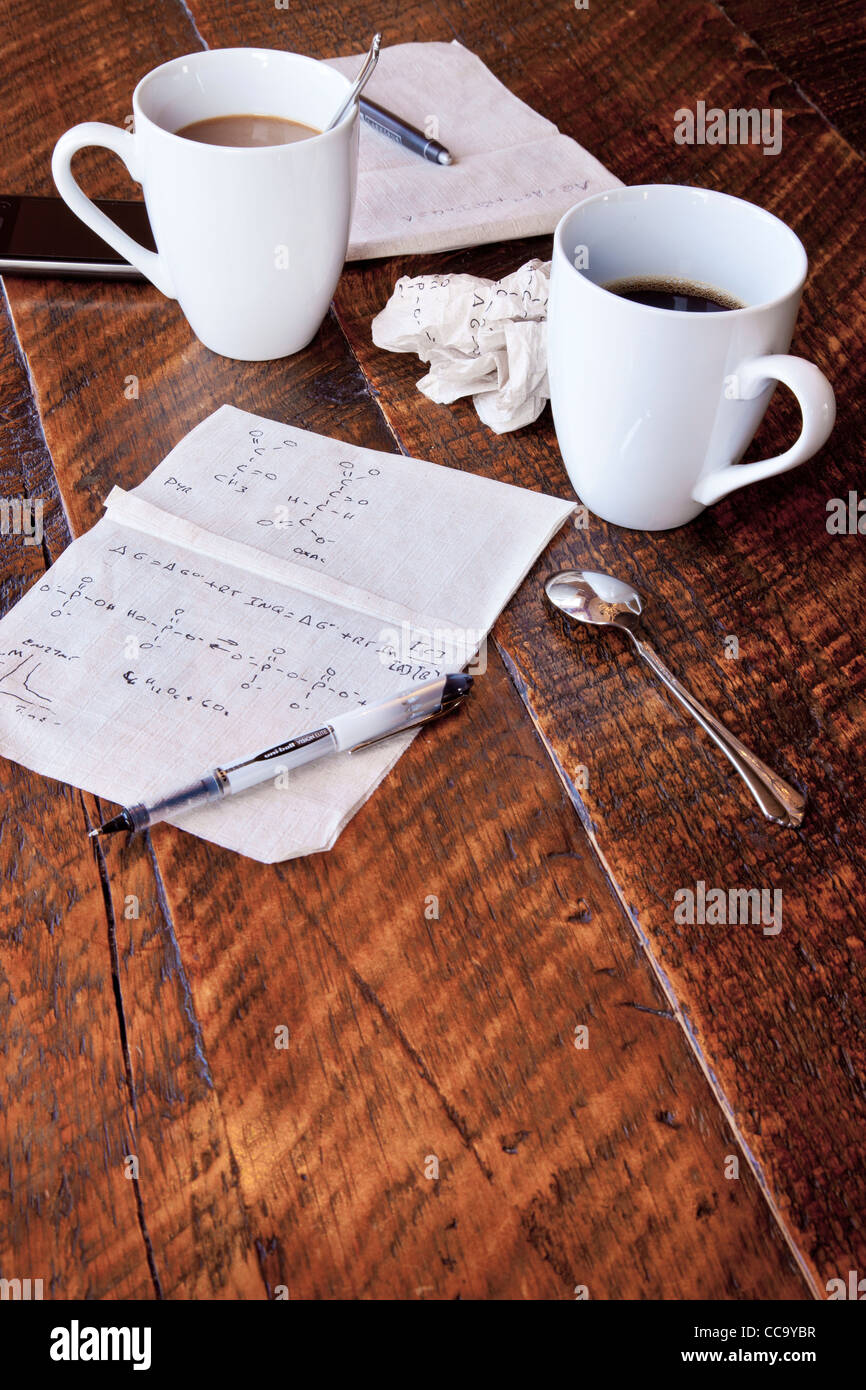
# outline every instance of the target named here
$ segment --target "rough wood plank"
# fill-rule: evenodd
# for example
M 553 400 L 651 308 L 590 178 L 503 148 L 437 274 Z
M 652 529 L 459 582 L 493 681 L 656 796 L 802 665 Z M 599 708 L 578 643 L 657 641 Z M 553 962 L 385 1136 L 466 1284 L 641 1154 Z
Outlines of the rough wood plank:
M 114 873 L 85 841 L 85 829 L 99 817 L 93 800 L 59 788 L 56 794 L 75 803 L 73 823 L 65 819 L 59 841 L 72 864 L 88 864 L 98 892 L 87 899 L 92 921 L 84 927 L 55 907 L 52 918 L 73 952 L 87 952 L 89 992 L 109 1005 L 107 1013 L 91 1005 L 84 1032 L 93 1032 L 92 1049 L 116 1047 L 127 1063 L 123 1142 L 114 1138 L 116 1100 L 110 1088 L 65 1077 L 59 1066 L 50 1085 L 68 1087 L 71 1101 L 82 1114 L 80 1139 L 45 1122 L 51 1112 L 38 1088 L 18 1099 L 19 1130 L 29 1135 L 28 1164 L 13 1150 L 21 1190 L 44 1178 L 52 1194 L 52 1205 L 23 1204 L 9 1238 L 17 1259 L 28 1251 L 37 1271 L 50 1261 L 52 1297 L 146 1297 L 180 1291 L 187 1297 L 263 1297 L 266 1286 L 239 1192 L 238 1169 L 232 1157 L 159 876 L 146 842 L 130 847 Z M 34 28 L 40 20 L 29 7 L 13 4 L 2 16 L 2 44 L 15 84 L 16 101 L 5 130 L 4 159 L 12 191 L 52 192 L 48 157 L 55 138 L 73 121 L 99 117 L 122 125 L 134 81 L 157 62 L 198 45 L 184 9 L 162 12 L 157 26 L 147 5 L 122 12 L 110 6 L 59 12 L 52 22 L 55 80 L 39 89 L 31 80 Z M 126 398 L 124 376 L 142 372 L 141 391 L 152 389 L 166 341 L 157 315 L 146 313 L 136 321 L 124 372 L 122 330 L 116 340 L 118 376 L 107 369 L 101 384 L 118 419 L 112 432 L 134 452 L 136 403 Z M 63 354 L 52 360 L 51 376 L 80 405 L 82 379 L 88 381 L 85 344 L 96 323 L 91 300 L 105 287 L 94 285 L 35 285 L 9 279 L 6 284 L 20 305 L 35 288 L 70 332 L 85 370 L 69 375 Z M 95 519 L 116 460 L 104 460 L 95 474 L 89 437 L 104 438 L 99 420 L 84 412 L 68 422 L 69 440 L 80 463 L 76 497 L 64 499 L 73 527 L 78 532 Z M 113 1210 L 105 1236 L 85 1243 L 76 1234 L 80 1225 L 93 1223 L 87 1179 L 98 1196 L 106 1183 L 114 1201 L 119 1178 L 124 1196 L 133 1193 L 155 1222 L 146 1248 L 133 1202 L 134 1239 L 117 1251 L 122 1212 Z M 48 854 L 30 872 L 32 896 L 41 893 L 53 904 L 62 892 L 74 906 L 88 879 L 84 869 L 71 870 L 71 887 Z M 85 179 L 92 193 L 132 197 L 135 191 L 115 160 L 87 154 Z M 47 801 L 55 786 L 9 765 L 10 773 L 27 785 L 35 808 L 30 820 L 22 813 L 17 855 L 26 855 L 25 826 L 37 842 L 40 800 Z M 68 1149 L 84 1149 L 91 1132 L 106 1136 L 98 1180 L 92 1158 L 67 1180 Z M 171 309 L 156 291 L 127 285 L 134 302 Z M 68 527 L 59 502 L 60 530 L 53 533 L 48 558 L 55 558 L 69 537 Z M 137 1157 L 140 1177 L 134 1186 L 122 1179 L 127 1155 Z M 36 980 L 45 973 L 37 960 L 30 970 Z M 23 1033 L 18 1041 L 24 1058 L 30 1045 Z M 167 432 L 155 458 L 173 443 Z M 174 1255 L 161 1276 L 166 1248 Z M 160 396 L 168 421 L 171 400 Z M 11 932 L 22 930 L 13 910 Z M 79 503 L 91 509 L 82 523 Z M 171 1121 L 171 1145 L 163 1136 Z M 61 1224 L 54 1210 L 63 1201 Z M 61 59 L 75 51 L 77 63 Z M 70 310 L 81 314 L 72 326 Z
M 863 153 L 866 146 L 866 94 L 864 90 L 864 70 L 866 66 L 866 32 L 863 21 L 863 9 L 857 0 L 836 0 L 832 5 L 816 0 L 790 0 L 784 5 L 775 4 L 772 0 L 717 0 L 719 6 L 737 27 L 751 36 L 773 63 L 812 101 L 853 147 Z
M 59 136 L 77 122 L 99 120 L 122 126 L 131 114 L 131 93 L 137 81 L 160 62 L 202 46 L 188 12 L 182 3 L 157 4 L 147 0 L 133 0 L 114 6 L 89 3 L 55 6 L 50 13 L 36 13 L 27 0 L 4 0 L 0 15 L 0 40 L 2 44 L 4 193 L 56 194 L 50 170 L 50 155 Z M 138 193 L 118 159 L 104 151 L 88 150 L 76 157 L 76 173 L 92 196 L 134 197 Z
M 744 1164 L 739 1183 L 723 1179 L 730 1138 L 709 1088 L 697 1077 L 681 1032 L 628 933 L 498 662 L 475 705 L 447 734 L 447 777 L 434 731 L 416 744 L 389 781 L 388 794 L 368 803 L 328 856 L 293 862 L 261 875 L 234 874 L 236 913 L 220 913 L 214 895 L 230 871 L 224 856 L 161 834 L 156 846 L 169 883 L 183 881 L 192 889 L 180 933 L 257 1239 L 268 1253 L 268 1287 L 283 1283 L 298 1297 L 571 1297 L 577 1283 L 601 1297 L 798 1296 L 798 1281 Z M 273 1049 L 274 1029 L 284 1023 L 292 1033 L 288 1053 Z M 574 1028 L 589 1025 L 589 1050 L 574 1049 Z M 437 896 L 439 919 L 424 918 L 430 894 Z M 438 1182 L 427 1177 L 431 1156 L 439 1162 Z
M 594 1296 L 780 1296 L 804 1291 L 747 1167 L 736 1185 L 720 1178 L 732 1136 L 598 869 L 559 784 L 496 663 L 468 722 L 454 735 L 454 788 L 442 787 L 431 736 L 415 745 L 381 794 L 356 819 L 331 855 L 264 872 L 165 828 L 153 838 L 165 893 L 153 900 L 146 862 L 109 851 L 115 918 L 132 884 L 142 884 L 143 917 L 124 927 L 122 973 L 141 1121 L 145 1200 L 166 1293 L 257 1296 L 249 1257 L 256 1250 L 263 1286 L 307 1294 L 570 1296 L 574 1282 L 587 1282 Z M 68 508 L 76 530 L 94 521 L 109 484 L 137 482 L 181 432 L 222 399 L 381 447 L 389 437 L 331 322 L 303 360 L 259 369 L 224 363 L 196 345 L 175 308 L 147 288 L 9 284 Z M 368 18 L 328 8 L 303 20 L 311 52 L 361 48 Z M 125 76 L 139 61 L 128 35 L 120 34 L 125 61 L 106 75 L 102 112 L 122 120 Z M 94 115 L 83 70 L 70 63 L 62 82 L 76 118 Z M 422 918 L 434 851 L 448 902 L 437 924 Z M 589 1052 L 569 1047 L 576 1009 L 593 1010 Z M 272 1050 L 273 1027 L 285 1020 L 294 1033 L 288 1055 Z M 423 1178 L 424 1155 L 444 1157 L 438 1189 Z M 402 18 L 401 38 L 423 32 L 416 6 Z M 18 169 L 28 181 L 39 166 L 38 139 Z M 258 11 L 243 18 L 243 41 L 257 42 Z M 124 399 L 127 375 L 140 376 L 140 400 Z M 184 974 L 173 968 L 170 930 L 176 934 Z M 124 189 L 96 170 L 99 192 Z M 103 7 L 91 5 L 87 24 L 99 29 Z M 44 108 L 56 115 L 64 104 L 48 93 Z M 575 1097 L 574 1058 L 585 1068 Z M 483 761 L 484 735 L 496 755 Z
M 4 807 L 0 824 L 0 876 L 4 885 L 0 918 L 0 1164 L 0 1277 L 42 1281 L 45 1298 L 154 1296 L 145 1231 L 140 1223 L 137 1184 L 124 1178 L 123 1157 L 134 1149 L 136 1129 L 117 1014 L 101 877 L 84 835 L 85 818 L 77 791 L 33 776 L 15 764 L 4 762 L 0 787 Z M 0 588 L 4 613 L 43 572 L 48 558 L 63 546 L 67 531 L 50 461 L 5 302 L 0 297 L 0 493 L 4 499 L 28 497 L 43 502 L 44 544 L 28 545 L 21 534 L 0 535 Z
M 820 1282 L 865 1262 L 866 1183 L 858 1158 L 864 1135 L 862 883 L 866 869 L 859 746 L 864 714 L 863 619 L 864 551 L 858 536 L 828 536 L 826 502 L 858 487 L 863 446 L 855 409 L 862 325 L 863 168 L 848 146 L 712 6 L 687 2 L 675 7 L 613 5 L 565 20 L 542 4 L 523 6 L 519 43 L 486 46 L 480 15 L 460 33 L 514 90 L 584 142 L 628 183 L 670 180 L 720 187 L 768 206 L 801 233 L 813 265 L 794 348 L 826 369 L 837 389 L 840 423 L 822 456 L 796 473 L 731 497 L 684 530 L 654 536 L 622 531 L 593 519 L 589 530 L 560 537 L 495 629 L 511 671 L 570 783 L 575 802 L 722 1085 Z M 436 407 L 413 390 L 421 364 L 373 349 L 369 325 L 399 275 L 449 268 L 496 277 L 533 255 L 549 255 L 548 241 L 349 268 L 338 291 L 337 313 L 405 449 L 517 483 L 568 493 L 548 412 L 530 429 L 499 439 L 481 427 L 470 406 Z M 671 667 L 766 759 L 810 788 L 810 817 L 800 834 L 782 834 L 759 818 L 701 734 L 687 724 L 615 639 L 566 638 L 542 610 L 542 573 L 575 564 L 632 577 L 648 598 L 647 621 Z M 678 147 L 672 142 L 672 112 L 698 96 L 738 106 L 781 105 L 785 112 L 784 153 L 775 161 L 752 147 Z M 783 889 L 785 928 L 777 939 L 748 930 L 675 927 L 674 893 L 701 880 L 711 886 Z M 775 402 L 750 456 L 766 456 L 785 448 L 798 426 L 789 400 Z M 741 660 L 726 661 L 724 639 L 738 636 Z M 574 769 L 588 767 L 589 787 L 579 792 Z
M 587 1283 L 597 1296 L 698 1294 L 783 1296 L 803 1291 L 752 1175 L 725 1183 L 724 1162 L 737 1147 L 605 884 L 534 734 L 520 724 L 520 706 L 498 665 L 471 721 L 448 730 L 448 778 L 431 737 L 418 745 L 327 856 L 267 870 L 165 828 L 153 835 L 165 902 L 141 901 L 141 919 L 123 923 L 122 970 L 140 1119 L 143 1195 L 163 1289 L 170 1296 L 256 1296 L 246 1261 L 255 1249 L 269 1290 L 284 1282 L 295 1296 L 567 1296 L 574 1283 Z M 130 487 L 206 408 L 224 399 L 316 429 L 336 428 L 358 442 L 389 447 L 380 420 L 331 321 L 312 350 L 290 364 L 243 367 L 218 360 L 194 342 L 176 310 L 143 289 L 133 302 L 117 287 L 46 287 L 17 283 L 12 290 L 55 460 L 76 530 L 94 522 L 109 479 Z M 134 403 L 123 397 L 127 346 L 149 339 L 159 342 L 159 375 Z M 111 845 L 107 852 L 117 919 L 144 866 Z M 599 1036 L 585 1055 L 570 1046 L 582 1010 Z M 212 1165 L 227 1177 L 223 1203 L 198 1177 Z M 449 1175 L 436 1190 L 422 1175 L 431 1152 Z M 273 1048 L 274 1029 L 285 1022 L 292 1032 L 289 1054 Z M 440 922 L 423 918 L 429 893 L 440 896 Z M 203 1204 L 209 1221 L 221 1219 L 222 1243 L 201 1227 Z M 435 1191 L 449 1195 L 448 1213 L 424 1199 Z M 205 1103 L 211 1080 L 220 1118 L 218 1126 Z M 184 971 L 172 966 L 169 920 Z M 576 1099 L 572 1051 L 583 1079 Z

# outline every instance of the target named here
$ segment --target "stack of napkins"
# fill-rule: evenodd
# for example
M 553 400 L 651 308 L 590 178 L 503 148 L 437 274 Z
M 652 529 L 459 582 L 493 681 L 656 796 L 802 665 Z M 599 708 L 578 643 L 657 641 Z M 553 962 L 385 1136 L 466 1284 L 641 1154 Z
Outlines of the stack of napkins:
M 438 251 L 551 233 L 564 212 L 582 198 L 621 183 L 575 141 L 508 91 L 476 56 L 457 42 L 413 43 L 385 47 L 364 94 L 447 146 L 456 160 L 452 166 L 437 166 L 410 152 L 361 123 L 357 198 L 348 253 L 349 260 Z M 355 78 L 365 55 L 329 60 L 344 75 Z
M 337 714 L 402 692 L 466 663 L 542 549 L 572 510 L 573 503 L 423 461 L 357 447 L 224 405 L 187 435 L 136 489 L 111 491 L 105 517 L 67 550 L 0 622 L 0 752 L 25 766 L 124 805 L 170 793 L 216 767 L 322 726 Z M 260 788 L 180 817 L 173 823 L 220 845 L 268 863 L 328 848 L 414 737 L 406 733 L 361 751 L 311 764 Z M 437 733 L 447 767 L 448 723 Z M 471 698 L 484 699 L 481 676 Z

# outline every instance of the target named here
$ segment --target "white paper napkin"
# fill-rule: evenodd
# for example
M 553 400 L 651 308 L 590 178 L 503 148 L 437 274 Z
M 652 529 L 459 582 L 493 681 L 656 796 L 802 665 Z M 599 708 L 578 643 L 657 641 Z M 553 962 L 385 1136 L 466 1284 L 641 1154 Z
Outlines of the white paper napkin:
M 452 166 L 438 166 L 410 152 L 365 125 L 361 125 L 358 186 L 348 259 L 354 260 L 399 254 L 439 251 L 552 232 L 562 213 L 583 197 L 620 184 L 588 151 L 511 93 L 474 54 L 457 42 L 408 43 L 385 48 L 364 94 L 446 145 L 456 160 Z M 349 77 L 356 76 L 364 55 L 330 60 L 332 66 Z
M 449 467 L 351 445 L 225 405 L 198 424 L 130 494 L 114 488 L 101 521 L 69 546 L 0 622 L 0 751 L 29 768 L 123 804 L 163 794 L 220 765 L 325 724 L 335 715 L 401 693 L 460 666 L 470 657 L 536 559 L 575 504 Z M 215 843 L 268 863 L 327 849 L 415 737 L 408 732 L 350 755 L 324 759 L 246 794 L 172 818 L 172 822 Z M 442 779 L 447 774 L 449 729 L 434 734 Z

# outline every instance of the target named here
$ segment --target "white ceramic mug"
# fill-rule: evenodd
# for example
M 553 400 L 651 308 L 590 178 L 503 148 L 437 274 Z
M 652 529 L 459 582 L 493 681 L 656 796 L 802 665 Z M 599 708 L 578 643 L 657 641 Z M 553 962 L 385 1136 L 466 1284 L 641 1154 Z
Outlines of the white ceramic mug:
M 565 467 L 580 499 L 603 519 L 631 529 L 661 530 L 684 524 L 732 490 L 788 470 L 810 458 L 827 440 L 836 417 L 833 390 L 816 365 L 787 354 L 807 269 L 806 251 L 786 224 L 759 207 L 718 192 L 671 184 L 618 188 L 583 200 L 563 216 L 555 232 L 549 301 L 548 364 L 554 422 Z M 635 303 L 602 287 L 614 281 L 652 277 L 707 286 L 745 305 L 725 312 L 687 313 Z M 803 419 L 801 435 L 790 449 L 773 459 L 738 465 L 764 414 L 776 382 L 784 382 L 797 396 Z
M 297 54 L 259 49 L 225 49 L 196 52 L 160 65 L 139 82 L 133 94 L 134 134 L 97 121 L 78 125 L 60 137 L 54 152 L 51 169 L 60 194 L 81 219 L 167 295 L 176 298 L 199 339 L 216 353 L 243 360 L 268 360 L 297 352 L 312 339 L 327 311 L 346 256 L 357 169 L 358 113 L 354 103 L 335 129 L 288 145 L 260 147 L 225 147 L 191 141 L 174 133 L 195 120 L 242 113 L 282 116 L 320 129 L 330 120 L 350 87 L 348 80 L 321 62 Z M 94 145 L 106 147 L 121 157 L 133 179 L 141 183 L 157 250 L 154 254 L 130 238 L 85 196 L 71 173 L 71 159 L 78 149 Z

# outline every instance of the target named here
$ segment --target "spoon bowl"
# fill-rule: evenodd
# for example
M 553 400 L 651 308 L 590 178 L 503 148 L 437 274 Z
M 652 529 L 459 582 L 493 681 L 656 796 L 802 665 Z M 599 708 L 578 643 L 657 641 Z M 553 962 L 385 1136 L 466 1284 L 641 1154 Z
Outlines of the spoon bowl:
M 575 570 L 565 570 L 547 579 L 545 590 L 548 601 L 571 621 L 603 626 L 631 627 L 642 612 L 641 600 L 636 590 L 622 581 L 598 572 Z

